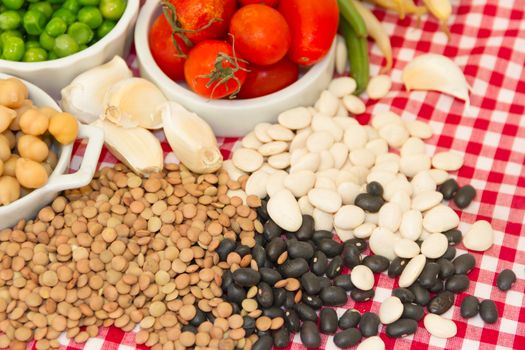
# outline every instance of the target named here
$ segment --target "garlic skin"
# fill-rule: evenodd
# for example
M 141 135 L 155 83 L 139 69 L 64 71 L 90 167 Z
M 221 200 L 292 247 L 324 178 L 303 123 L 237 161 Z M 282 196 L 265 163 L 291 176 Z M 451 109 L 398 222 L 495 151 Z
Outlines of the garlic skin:
M 104 140 L 106 145 L 117 158 L 136 173 L 145 176 L 162 171 L 164 162 L 163 151 L 159 140 L 149 131 L 143 128 L 138 127 L 132 128 L 123 128 L 107 120 L 97 119 L 92 125 L 101 128 L 104 132 Z
M 402 80 L 407 90 L 421 90 L 438 91 L 455 97 L 466 102 L 467 109 L 470 104 L 469 95 L 469 86 L 461 69 L 450 59 L 442 55 L 434 54 L 424 54 L 413 59 L 404 69 L 402 75 Z
M 219 150 L 214 133 L 208 124 L 194 113 L 188 111 L 181 105 L 175 102 L 168 102 L 159 107 L 158 111 L 161 116 L 165 134 L 168 141 L 176 157 L 188 168 L 193 172 L 201 174 L 212 173 L 216 171 L 222 166 L 223 158 Z
M 108 89 L 119 81 L 132 77 L 132 73 L 123 59 L 116 55 L 112 60 L 102 65 L 93 68 L 79 75 L 67 86 L 61 90 L 61 99 L 60 104 L 63 110 L 76 116 L 79 121 L 86 124 L 94 122 L 104 111 L 103 100 Z
M 158 129 L 162 128 L 162 124 L 160 116 L 156 113 L 158 106 L 167 101 L 164 95 L 156 85 L 145 79 L 133 77 L 118 82 L 111 87 L 105 94 L 103 103 L 104 113 L 100 118 L 107 119 L 120 126 L 128 128 L 138 126 L 148 129 Z

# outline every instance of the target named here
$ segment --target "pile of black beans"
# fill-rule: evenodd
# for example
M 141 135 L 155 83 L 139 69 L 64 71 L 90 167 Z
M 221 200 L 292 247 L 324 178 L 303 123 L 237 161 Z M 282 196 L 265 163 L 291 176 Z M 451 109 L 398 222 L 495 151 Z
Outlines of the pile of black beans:
M 455 179 L 450 178 L 444 182 L 438 187 L 438 191 L 442 193 L 444 199 L 449 200 L 453 199 L 453 200 L 457 207 L 463 209 L 469 206 L 472 201 L 476 195 L 476 191 L 471 185 L 467 185 L 460 187 Z

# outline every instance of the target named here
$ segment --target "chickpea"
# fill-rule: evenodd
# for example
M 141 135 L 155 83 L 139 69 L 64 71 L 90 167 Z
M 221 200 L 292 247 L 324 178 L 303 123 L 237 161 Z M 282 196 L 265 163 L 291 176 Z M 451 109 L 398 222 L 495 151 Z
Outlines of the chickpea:
M 19 124 L 21 116 L 27 111 L 34 108 L 33 104 L 31 100 L 25 100 L 22 106 L 16 109 L 15 110 L 17 114 L 15 119 L 11 122 L 10 128 L 11 130 L 16 131 L 20 130 L 20 126 Z
M 39 188 L 46 184 L 48 180 L 48 175 L 43 165 L 30 159 L 18 158 L 16 166 L 16 178 L 20 184 L 20 185 L 29 189 L 34 189 Z
M 49 125 L 49 118 L 44 114 L 38 110 L 34 109 L 28 109 L 21 117 L 19 123 L 21 129 L 25 134 L 37 136 L 44 134 L 47 130 Z
M 78 123 L 75 117 L 68 113 L 61 112 L 54 115 L 51 119 L 49 126 L 49 132 L 54 136 L 56 140 L 62 144 L 69 144 L 75 141 L 78 133 Z
M 37 137 L 32 135 L 24 135 L 19 138 L 17 148 L 19 153 L 21 157 L 33 160 L 37 162 L 42 162 L 48 157 L 49 151 L 47 144 L 43 141 Z
M 2 176 L 0 179 L 0 204 L 7 205 L 16 200 L 20 198 L 20 185 L 14 177 L 8 176 Z
M 19 79 L 13 78 L 8 79 L 0 80 L 0 105 L 2 105 L 11 108 L 17 108 L 23 105 L 24 100 L 28 98 L 28 90 L 26 86 Z
M 8 160 L 4 162 L 4 171 L 3 175 L 14 177 L 16 176 L 16 165 L 17 161 L 20 157 L 17 155 L 13 154 Z
M 1 133 L 8 129 L 11 123 L 16 117 L 16 111 L 13 110 L 4 106 L 0 106 L 0 133 Z
M 1 135 L 7 139 L 10 149 L 13 149 L 16 145 L 16 137 L 14 133 L 10 130 L 5 130 Z
M 9 142 L 6 137 L 0 137 L 0 160 L 5 161 L 11 156 L 11 150 L 9 146 Z
M 41 113 L 45 115 L 49 118 L 52 118 L 55 114 L 59 113 L 58 111 L 51 107 L 47 106 L 43 107 L 41 107 L 38 109 L 40 113 Z

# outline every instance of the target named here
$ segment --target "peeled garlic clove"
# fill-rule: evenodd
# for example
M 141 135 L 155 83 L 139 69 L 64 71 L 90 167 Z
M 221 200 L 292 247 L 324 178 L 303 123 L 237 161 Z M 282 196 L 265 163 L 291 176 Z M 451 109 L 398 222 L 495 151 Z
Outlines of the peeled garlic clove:
M 143 128 L 138 127 L 132 128 L 123 128 L 107 120 L 97 119 L 92 125 L 102 128 L 104 132 L 104 140 L 106 145 L 117 158 L 124 163 L 136 173 L 146 176 L 150 174 L 160 172 L 163 168 L 164 159 L 160 141 L 149 131 Z
M 178 103 L 172 102 L 168 102 L 159 107 L 159 114 L 161 115 L 166 137 L 176 157 L 187 167 L 193 172 L 202 174 L 215 172 L 221 167 L 223 158 L 218 148 L 215 136 L 212 130 L 208 124 L 194 113 L 190 112 Z
M 402 75 L 402 79 L 407 90 L 426 90 L 437 91 L 451 95 L 466 102 L 469 107 L 469 87 L 464 75 L 460 68 L 451 60 L 444 56 L 436 54 L 425 54 L 414 58 L 404 69 Z
M 156 113 L 158 106 L 167 101 L 165 97 L 158 87 L 146 79 L 134 77 L 119 81 L 106 92 L 104 99 L 104 115 L 101 117 L 108 119 L 118 125 L 125 127 L 133 127 L 138 126 L 148 129 L 158 129 L 162 128 L 162 123 L 160 115 Z
M 123 59 L 116 55 L 112 60 L 104 64 L 91 69 L 77 76 L 69 85 L 62 89 L 61 93 L 62 97 L 60 104 L 63 110 L 76 116 L 79 121 L 88 124 L 94 122 L 104 111 L 103 100 L 108 89 L 119 81 L 132 77 L 132 73 Z

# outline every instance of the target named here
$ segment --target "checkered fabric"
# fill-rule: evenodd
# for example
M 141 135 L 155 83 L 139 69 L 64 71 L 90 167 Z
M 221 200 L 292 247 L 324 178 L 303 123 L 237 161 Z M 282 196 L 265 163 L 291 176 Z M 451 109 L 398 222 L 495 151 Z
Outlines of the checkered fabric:
M 449 20 L 452 35 L 450 40 L 439 30 L 437 20 L 423 15 L 419 24 L 414 16 L 400 21 L 395 14 L 379 9 L 373 9 L 390 34 L 394 53 L 393 88 L 387 97 L 378 102 L 367 101 L 367 114 L 358 121 L 365 123 L 375 111 L 390 109 L 408 120 L 417 118 L 429 122 L 436 136 L 427 141 L 429 151 L 454 150 L 465 154 L 465 164 L 455 175 L 461 185 L 471 183 L 479 192 L 473 203 L 463 211 L 457 210 L 461 218 L 460 228 L 464 233 L 474 221 L 483 219 L 491 222 L 496 233 L 494 247 L 483 253 L 472 252 L 476 259 L 476 267 L 470 274 L 471 281 L 469 289 L 457 296 L 455 306 L 443 316 L 456 320 L 458 331 L 457 336 L 448 340 L 431 337 L 421 324 L 415 335 L 398 340 L 387 337 L 382 326 L 380 334 L 388 349 L 525 349 L 525 309 L 524 305 L 525 271 L 525 116 L 525 0 L 453 0 L 453 16 Z M 472 88 L 471 107 L 467 110 L 462 102 L 442 94 L 431 92 L 406 92 L 400 82 L 402 69 L 414 56 L 429 52 L 443 54 L 451 58 L 462 68 Z M 80 345 L 62 338 L 63 349 L 116 350 L 147 349 L 133 345 L 134 334 L 125 334 L 116 328 L 102 329 L 98 337 Z M 466 320 L 459 315 L 459 306 L 464 295 L 474 295 L 481 299 L 490 298 L 496 302 L 500 317 L 494 325 L 485 324 L 479 316 Z M 362 312 L 371 311 L 378 312 L 380 304 L 398 284 L 383 273 L 376 276 L 376 294 L 373 300 L 365 303 L 354 303 L 350 298 L 346 305 L 337 309 L 339 316 L 348 308 L 355 308 Z M 497 273 L 508 267 L 518 275 L 518 281 L 510 292 L 501 292 L 496 286 Z M 371 45 L 372 73 L 376 74 L 383 59 L 376 46 Z M 237 138 L 219 139 L 224 157 L 229 158 Z M 85 148 L 84 143 L 76 143 L 72 168 L 78 168 Z M 100 158 L 101 166 L 111 165 L 118 161 L 105 149 Z M 336 349 L 332 337 L 323 336 L 322 349 Z M 160 133 L 167 161 L 175 159 L 163 137 Z M 289 348 L 304 349 L 297 334 Z M 129 59 L 131 67 L 137 69 L 133 54 Z M 467 252 L 462 244 L 458 246 L 458 255 Z

